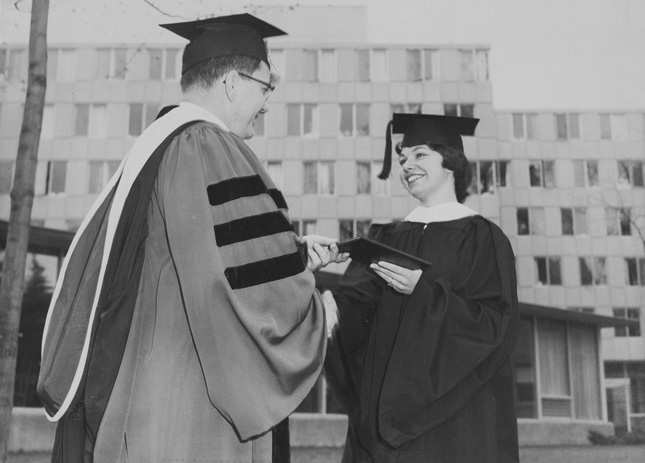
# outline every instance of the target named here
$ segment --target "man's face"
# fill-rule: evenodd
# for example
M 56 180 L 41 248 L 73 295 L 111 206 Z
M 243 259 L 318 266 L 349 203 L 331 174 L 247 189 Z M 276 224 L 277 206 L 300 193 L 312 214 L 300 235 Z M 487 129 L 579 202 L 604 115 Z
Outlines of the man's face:
M 272 92 L 273 88 L 271 85 L 271 74 L 269 68 L 263 61 L 259 68 L 251 75 L 246 75 L 238 72 L 239 78 L 239 98 L 236 105 L 235 116 L 230 128 L 232 132 L 244 139 L 248 139 L 253 137 L 255 120 L 259 115 L 268 111 L 267 105 L 267 101 Z

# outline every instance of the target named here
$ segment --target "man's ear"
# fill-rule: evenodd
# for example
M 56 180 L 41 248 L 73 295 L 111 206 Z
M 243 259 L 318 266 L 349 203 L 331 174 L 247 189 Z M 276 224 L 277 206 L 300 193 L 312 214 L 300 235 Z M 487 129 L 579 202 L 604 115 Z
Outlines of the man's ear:
M 224 89 L 229 100 L 234 102 L 237 98 L 238 87 L 240 79 L 239 73 L 235 70 L 230 70 L 225 76 L 223 82 L 225 88 Z

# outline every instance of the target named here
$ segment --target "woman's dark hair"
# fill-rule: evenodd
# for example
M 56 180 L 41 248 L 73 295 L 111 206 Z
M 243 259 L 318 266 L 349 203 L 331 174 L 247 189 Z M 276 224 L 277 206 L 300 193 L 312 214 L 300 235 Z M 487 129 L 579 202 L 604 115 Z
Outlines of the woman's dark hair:
M 216 80 L 220 78 L 230 71 L 234 70 L 251 75 L 260 67 L 261 60 L 253 57 L 242 55 L 226 55 L 205 60 L 198 62 L 183 73 L 180 83 L 182 91 L 186 92 L 191 89 L 197 87 L 206 90 L 211 88 Z
M 446 145 L 437 145 L 429 144 L 430 149 L 439 153 L 443 158 L 442 167 L 452 171 L 454 175 L 456 196 L 459 203 L 463 203 L 470 194 L 469 189 L 472 179 L 472 172 L 470 164 L 463 151 L 457 149 Z

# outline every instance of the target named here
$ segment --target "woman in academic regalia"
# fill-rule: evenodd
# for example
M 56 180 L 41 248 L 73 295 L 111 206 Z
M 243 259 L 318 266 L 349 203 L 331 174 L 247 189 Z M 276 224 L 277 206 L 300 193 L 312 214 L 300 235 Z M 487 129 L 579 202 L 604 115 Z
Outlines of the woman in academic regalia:
M 388 178 L 391 166 L 391 132 L 404 134 L 396 149 L 400 166 L 399 177 L 406 190 L 420 203 L 403 221 L 370 227 L 369 238 L 429 261 L 432 265 L 422 270 L 412 270 L 385 262 L 368 265 L 353 261 L 342 278 L 336 292 L 324 295 L 327 310 L 332 312 L 337 304 L 339 322 L 329 346 L 326 367 L 327 377 L 338 400 L 348 413 L 349 425 L 343 462 L 391 462 L 502 463 L 519 461 L 516 418 L 513 395 L 513 378 L 510 357 L 517 335 L 519 321 L 514 256 L 508 239 L 495 224 L 463 205 L 472 174 L 463 149 L 462 135 L 473 135 L 478 119 L 413 114 L 395 114 L 389 126 L 382 178 Z

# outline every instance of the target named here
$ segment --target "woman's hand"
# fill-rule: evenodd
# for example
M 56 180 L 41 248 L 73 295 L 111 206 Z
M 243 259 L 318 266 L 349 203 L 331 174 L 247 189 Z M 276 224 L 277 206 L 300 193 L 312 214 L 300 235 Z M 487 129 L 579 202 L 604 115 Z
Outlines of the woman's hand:
M 398 292 L 407 295 L 411 295 L 422 274 L 422 270 L 412 270 L 390 263 L 381 260 L 378 264 L 371 264 L 370 268 L 374 270 L 377 275 L 387 282 L 388 286 L 389 286 Z
M 307 235 L 297 238 L 299 242 L 307 243 L 308 261 L 308 266 L 310 270 L 314 272 L 324 267 L 330 263 L 340 263 L 346 261 L 349 257 L 349 253 L 340 253 L 337 244 L 337 239 L 316 235 Z

